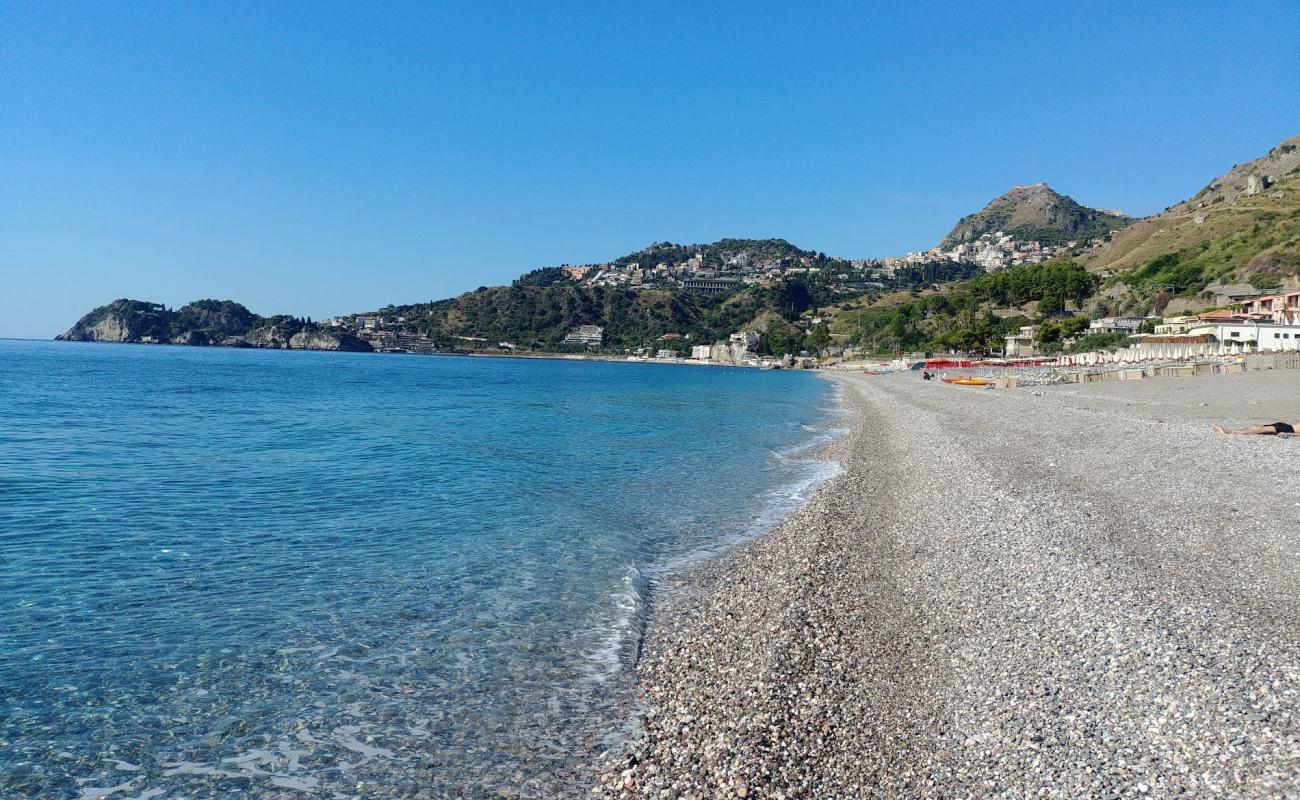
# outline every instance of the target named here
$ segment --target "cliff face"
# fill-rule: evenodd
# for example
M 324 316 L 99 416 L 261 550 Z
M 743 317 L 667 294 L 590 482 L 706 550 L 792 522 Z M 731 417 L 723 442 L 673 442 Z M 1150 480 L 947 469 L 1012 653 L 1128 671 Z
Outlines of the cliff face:
M 302 349 L 359 352 L 367 352 L 373 349 L 370 344 L 350 334 L 318 330 L 304 330 L 295 334 L 289 339 L 288 346 L 293 349 Z
M 61 337 L 69 340 L 90 341 L 121 342 L 135 341 L 140 339 L 138 333 L 134 331 L 126 318 L 120 313 L 107 314 L 92 322 L 85 324 L 80 323 Z
M 55 338 L 70 341 L 136 342 L 150 340 L 169 340 L 171 334 L 170 315 L 163 305 L 141 301 L 118 299 L 83 316 L 71 329 Z
M 1117 213 L 1089 208 L 1055 191 L 1045 183 L 1014 187 L 988 204 L 980 211 L 962 218 L 942 241 L 940 247 L 944 249 L 979 238 L 983 234 L 1001 231 L 1019 241 L 1035 240 L 1045 243 L 1057 243 L 1082 236 L 1092 238 L 1125 227 L 1134 221 Z
M 70 341 L 126 342 L 135 343 L 145 342 L 197 346 L 222 346 L 367 352 L 373 349 L 368 343 L 348 333 L 321 329 L 307 321 L 286 316 L 264 318 L 231 301 L 201 300 L 173 312 L 158 303 L 121 299 L 90 312 L 57 339 Z

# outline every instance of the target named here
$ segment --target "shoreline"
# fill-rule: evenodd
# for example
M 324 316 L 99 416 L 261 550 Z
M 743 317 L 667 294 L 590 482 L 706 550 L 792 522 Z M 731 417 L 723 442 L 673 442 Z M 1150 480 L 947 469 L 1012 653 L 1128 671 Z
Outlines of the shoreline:
M 189 350 L 245 350 L 275 352 L 312 352 L 366 356 L 435 357 L 493 358 L 502 359 L 601 362 L 762 370 L 767 369 L 759 365 L 702 361 L 686 358 L 671 360 L 610 355 L 574 353 L 562 353 L 450 352 L 420 353 L 351 350 L 322 348 L 260 347 L 253 346 L 245 347 L 222 345 L 191 345 L 166 342 L 118 341 L 92 341 L 49 339 L 0 338 L 0 341 L 73 344 L 78 345 L 124 345 L 177 348 Z M 778 368 L 769 371 L 819 371 L 815 369 L 792 368 Z
M 1300 624 L 1293 613 L 1300 577 L 1293 555 L 1300 547 L 1293 477 L 1300 468 L 1300 447 L 1289 440 L 1212 435 L 1202 418 L 1241 410 L 1243 391 L 1258 385 L 1269 395 L 1249 411 L 1267 416 L 1300 391 L 1300 374 L 1145 385 L 1139 402 L 1111 383 L 1043 393 L 984 393 L 899 377 L 822 373 L 841 385 L 847 433 L 811 452 L 840 460 L 842 473 L 820 485 L 778 527 L 665 581 L 650 615 L 636 670 L 644 713 L 639 739 L 598 766 L 597 794 L 606 797 L 716 797 L 1185 796 L 1286 797 L 1300 790 Z

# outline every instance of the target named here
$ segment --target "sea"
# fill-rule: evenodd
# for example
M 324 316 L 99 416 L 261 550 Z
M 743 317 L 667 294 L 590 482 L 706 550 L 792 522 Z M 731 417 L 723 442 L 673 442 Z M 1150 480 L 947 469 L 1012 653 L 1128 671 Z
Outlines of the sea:
M 0 798 L 229 798 L 563 797 L 583 795 L 602 752 L 620 747 L 636 731 L 634 665 L 661 578 L 779 523 L 836 465 L 801 457 L 804 449 L 833 435 L 836 416 L 831 384 L 807 373 L 638 363 L 250 350 L 0 340 Z

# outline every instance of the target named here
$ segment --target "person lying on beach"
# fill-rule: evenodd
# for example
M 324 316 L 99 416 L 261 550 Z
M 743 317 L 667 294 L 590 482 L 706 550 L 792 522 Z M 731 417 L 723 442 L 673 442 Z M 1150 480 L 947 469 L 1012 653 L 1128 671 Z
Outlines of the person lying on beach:
M 1219 425 L 1213 425 L 1212 430 L 1217 433 L 1251 435 L 1293 435 L 1295 431 L 1294 425 L 1284 422 L 1276 422 L 1271 424 L 1234 429 Z

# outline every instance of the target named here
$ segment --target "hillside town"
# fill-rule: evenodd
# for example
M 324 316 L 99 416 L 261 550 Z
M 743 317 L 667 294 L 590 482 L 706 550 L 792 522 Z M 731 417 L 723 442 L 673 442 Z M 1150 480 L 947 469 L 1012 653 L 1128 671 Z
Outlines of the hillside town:
M 894 269 L 878 261 L 865 259 L 844 260 L 808 255 L 777 257 L 758 257 L 743 251 L 723 261 L 707 263 L 704 253 L 696 252 L 685 260 L 674 262 L 661 261 L 653 264 L 632 261 L 561 267 L 569 279 L 577 283 L 594 286 L 646 289 L 675 288 L 704 293 L 722 293 L 741 286 L 771 285 L 785 278 L 800 275 L 816 275 L 827 269 L 839 269 L 834 278 L 842 288 L 850 290 L 858 286 L 884 288 L 887 280 L 894 277 Z
M 637 288 L 675 288 L 710 293 L 720 293 L 741 285 L 766 285 L 795 275 L 816 275 L 825 271 L 833 289 L 843 292 L 890 288 L 899 271 L 937 263 L 972 264 L 987 273 L 1025 264 L 1035 264 L 1100 247 L 1106 242 L 1104 238 L 1067 242 L 1059 245 L 1045 244 L 1035 240 L 1021 240 L 1001 231 L 996 231 L 946 249 L 938 247 L 875 259 L 850 259 L 808 255 L 777 258 L 760 258 L 743 251 L 722 262 L 709 265 L 701 252 L 679 262 L 611 262 L 578 266 L 565 265 L 561 268 L 569 279 L 577 283 L 595 286 Z
M 893 269 L 938 261 L 965 262 L 975 263 L 987 274 L 1014 266 L 1043 263 L 1052 259 L 1100 247 L 1105 243 L 1105 239 L 1100 237 L 1082 241 L 1071 240 L 1060 245 L 1044 244 L 1037 240 L 1019 240 L 1001 230 L 981 235 L 973 241 L 959 243 L 949 248 L 935 247 L 928 250 L 909 252 L 901 257 L 888 257 L 881 260 L 881 265 Z

